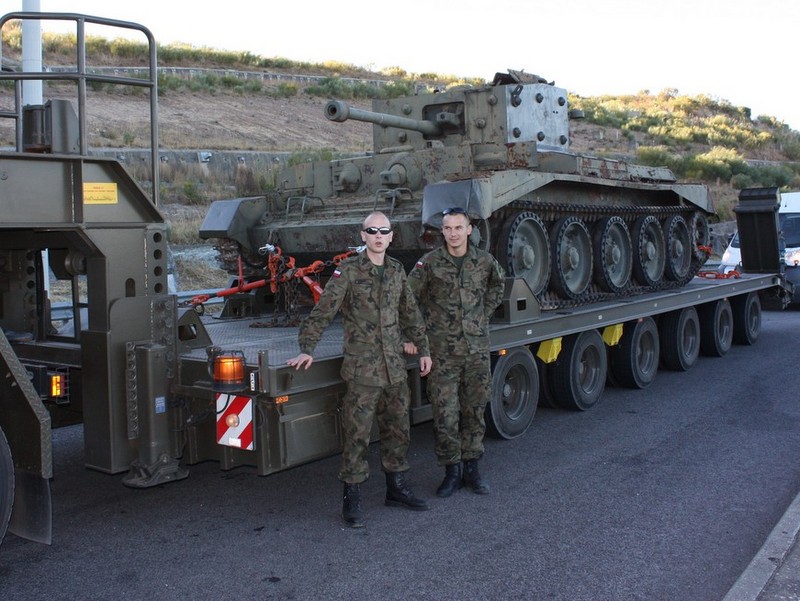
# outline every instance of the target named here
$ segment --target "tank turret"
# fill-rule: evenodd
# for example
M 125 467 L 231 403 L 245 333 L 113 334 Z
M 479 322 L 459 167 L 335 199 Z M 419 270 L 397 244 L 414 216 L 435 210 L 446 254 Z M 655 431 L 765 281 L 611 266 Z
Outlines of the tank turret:
M 360 242 L 358 232 L 364 216 L 375 209 L 389 214 L 395 233 L 390 252 L 410 268 L 420 255 L 439 243 L 442 210 L 457 206 L 466 209 L 473 220 L 473 242 L 494 252 L 510 276 L 522 278 L 544 305 L 558 306 L 686 284 L 705 261 L 711 203 L 705 185 L 678 183 L 672 171 L 570 152 L 569 120 L 580 115 L 569 110 L 567 91 L 535 75 L 511 70 L 483 86 L 459 86 L 446 91 L 373 101 L 373 111 L 357 109 L 335 99 L 325 106 L 325 115 L 332 121 L 358 120 L 373 123 L 373 152 L 367 156 L 289 166 L 280 173 L 278 193 L 262 201 L 263 211 L 252 210 L 253 199 L 240 199 L 241 210 L 228 206 L 208 214 L 228 215 L 229 221 L 212 220 L 201 229 L 201 236 L 230 238 L 253 266 L 259 264 L 255 250 L 266 243 L 277 245 L 301 264 L 331 257 Z M 225 265 L 234 274 L 236 253 L 229 253 Z

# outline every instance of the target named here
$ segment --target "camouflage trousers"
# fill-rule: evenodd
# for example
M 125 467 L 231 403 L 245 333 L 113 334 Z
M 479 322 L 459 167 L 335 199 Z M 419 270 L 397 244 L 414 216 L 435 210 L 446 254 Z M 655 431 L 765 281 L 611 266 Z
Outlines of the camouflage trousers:
M 368 449 L 373 422 L 376 418 L 380 436 L 380 452 L 382 467 L 387 472 L 404 472 L 410 468 L 406 458 L 410 440 L 410 430 L 409 413 L 410 395 L 407 382 L 382 387 L 368 386 L 349 381 L 342 405 L 342 417 L 343 439 L 342 466 L 339 476 L 340 480 L 347 483 L 361 483 L 369 477 L 368 456 Z
M 485 430 L 484 411 L 490 395 L 491 377 L 490 357 L 487 353 L 460 356 L 452 355 L 434 356 L 432 370 L 427 379 L 427 394 L 433 408 L 435 443 L 435 451 L 439 465 L 448 465 L 482 457 L 484 450 L 483 441 Z

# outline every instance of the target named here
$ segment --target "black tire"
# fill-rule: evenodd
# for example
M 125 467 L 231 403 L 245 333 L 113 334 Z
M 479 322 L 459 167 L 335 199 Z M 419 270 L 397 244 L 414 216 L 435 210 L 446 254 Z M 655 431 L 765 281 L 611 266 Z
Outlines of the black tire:
M 700 347 L 700 325 L 698 313 L 695 308 L 691 306 L 665 314 L 660 321 L 660 344 L 661 362 L 666 368 L 676 371 L 687 371 L 696 364 L 699 357 Z
M 757 292 L 751 292 L 745 295 L 741 295 L 734 297 L 731 301 L 731 306 L 733 314 L 733 341 L 738 344 L 745 345 L 753 345 L 756 341 L 760 333 L 762 316 L 760 298 Z
M 505 439 L 512 439 L 523 435 L 531 425 L 537 408 L 539 393 L 539 378 L 535 360 L 528 348 L 523 346 L 512 349 L 505 355 L 499 356 L 492 369 L 492 387 L 491 398 L 486 408 L 487 431 L 493 436 Z
M 14 467 L 9 444 L 1 428 L 0 429 L 0 542 L 1 544 L 7 529 L 10 518 L 13 504 L 15 488 L 15 478 Z
M 609 348 L 609 371 L 612 375 L 612 380 L 616 385 L 632 388 L 642 389 L 650 385 L 657 374 L 660 354 L 658 329 L 653 318 L 649 316 L 635 322 L 626 323 L 622 337 L 617 345 Z
M 590 409 L 598 403 L 604 390 L 607 376 L 607 354 L 601 335 L 595 330 L 588 330 L 577 334 L 565 337 L 559 358 L 552 364 L 550 375 L 553 394 L 561 408 L 584 411 Z
M 537 364 L 539 376 L 539 406 L 549 408 L 559 408 L 560 406 L 556 400 L 552 392 L 552 387 L 550 383 L 551 377 L 549 374 L 551 370 L 551 366 L 541 361 L 537 361 Z
M 705 304 L 700 307 L 699 315 L 700 319 L 700 349 L 703 354 L 714 357 L 722 357 L 731 349 L 733 335 L 733 316 L 730 303 L 727 298 Z

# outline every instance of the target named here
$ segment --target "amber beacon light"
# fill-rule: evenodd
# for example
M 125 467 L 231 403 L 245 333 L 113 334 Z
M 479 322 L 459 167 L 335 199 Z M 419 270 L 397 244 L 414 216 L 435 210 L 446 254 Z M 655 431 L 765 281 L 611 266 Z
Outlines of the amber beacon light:
M 225 392 L 238 391 L 246 388 L 245 375 L 245 359 L 242 351 L 222 351 L 213 355 L 213 374 L 214 388 L 216 391 Z

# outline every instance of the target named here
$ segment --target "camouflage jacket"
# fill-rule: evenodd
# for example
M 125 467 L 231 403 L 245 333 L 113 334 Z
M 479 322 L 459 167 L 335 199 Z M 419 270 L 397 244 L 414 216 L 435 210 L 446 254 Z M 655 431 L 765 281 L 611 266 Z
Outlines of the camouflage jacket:
M 409 276 L 409 284 L 417 299 L 425 321 L 433 355 L 462 355 L 489 351 L 489 321 L 494 311 L 501 302 L 504 289 L 504 271 L 494 257 L 487 252 L 470 245 L 460 269 L 444 245 L 427 254 L 418 261 Z
M 302 324 L 299 333 L 300 351 L 311 355 L 326 328 L 340 310 L 342 314 L 344 334 L 344 358 L 341 374 L 344 380 L 356 380 L 361 384 L 377 386 L 402 382 L 407 378 L 406 359 L 402 347 L 403 340 L 412 340 L 418 348 L 420 356 L 430 356 L 429 348 L 423 320 L 414 297 L 409 288 L 405 272 L 400 262 L 387 256 L 384 263 L 385 268 L 382 280 L 365 252 L 341 263 L 328 282 L 318 303 Z

